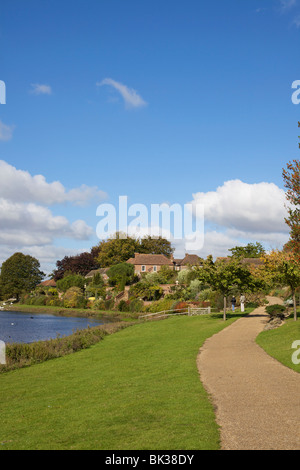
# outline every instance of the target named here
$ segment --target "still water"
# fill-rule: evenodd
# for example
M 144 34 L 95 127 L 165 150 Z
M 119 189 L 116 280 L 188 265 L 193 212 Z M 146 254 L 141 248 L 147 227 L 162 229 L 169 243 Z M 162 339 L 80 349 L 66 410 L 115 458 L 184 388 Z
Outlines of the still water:
M 42 340 L 42 341 L 55 338 L 59 335 L 64 336 L 70 335 L 77 330 L 80 330 L 103 324 L 103 321 L 89 318 L 63 317 L 47 314 L 37 314 L 18 312 L 0 311 L 0 340 L 6 343 L 29 343 Z

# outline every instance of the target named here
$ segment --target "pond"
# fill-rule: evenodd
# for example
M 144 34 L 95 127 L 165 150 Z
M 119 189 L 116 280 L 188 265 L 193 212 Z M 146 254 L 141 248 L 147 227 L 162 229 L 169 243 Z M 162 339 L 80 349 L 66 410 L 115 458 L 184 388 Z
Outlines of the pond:
M 87 329 L 86 328 L 104 324 L 104 321 L 91 318 L 71 317 L 62 317 L 49 314 L 36 314 L 20 312 L 0 311 L 0 341 L 4 341 L 6 343 L 29 343 L 42 340 L 43 341 L 56 338 L 58 336 L 66 336 L 70 335 L 77 330 Z

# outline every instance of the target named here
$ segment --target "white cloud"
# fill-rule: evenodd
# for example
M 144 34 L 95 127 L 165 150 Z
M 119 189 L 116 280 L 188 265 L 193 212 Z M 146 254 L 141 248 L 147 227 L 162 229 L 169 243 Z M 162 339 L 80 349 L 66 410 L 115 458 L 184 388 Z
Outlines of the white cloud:
M 84 221 L 80 220 L 70 223 L 66 217 L 62 216 L 54 216 L 48 208 L 31 203 L 27 204 L 13 202 L 0 198 L 0 218 L 1 222 L 0 243 L 7 245 L 25 245 L 23 246 L 50 244 L 54 238 L 69 238 L 77 240 L 86 240 L 92 235 L 93 231 Z
M 289 230 L 284 220 L 287 216 L 285 192 L 273 183 L 265 183 L 248 184 L 238 180 L 232 180 L 226 182 L 214 191 L 206 192 L 201 192 L 194 194 L 192 203 L 194 214 L 197 203 L 203 205 L 204 209 L 206 230 L 203 249 L 198 254 L 202 257 L 212 253 L 213 257 L 230 255 L 228 250 L 235 246 L 244 246 L 250 242 L 260 242 L 266 249 L 273 248 L 281 248 L 289 240 Z
M 0 122 L 0 141 L 7 141 L 11 140 L 13 134 L 14 126 L 10 126 L 5 124 L 1 121 Z
M 127 108 L 137 108 L 142 107 L 147 105 L 147 104 L 137 92 L 136 90 L 128 88 L 127 86 L 110 78 L 107 78 L 96 84 L 98 86 L 108 85 L 112 87 L 118 91 L 121 95 L 124 100 L 125 104 Z
M 288 215 L 285 207 L 286 201 L 285 192 L 273 183 L 266 183 L 248 184 L 238 180 L 232 180 L 226 182 L 215 191 L 205 193 L 201 192 L 194 194 L 192 203 L 195 208 L 195 204 L 203 204 L 205 212 L 205 220 L 213 223 L 228 229 L 235 229 L 244 232 L 254 233 L 258 232 L 263 233 L 286 233 L 288 229 L 283 219 Z
M 4 161 L 0 161 L 0 263 L 17 251 L 35 256 L 47 266 L 47 271 L 54 269 L 56 261 L 71 253 L 76 254 L 82 251 L 80 246 L 77 250 L 58 248 L 54 245 L 60 240 L 66 240 L 68 245 L 78 244 L 82 246 L 82 242 L 88 242 L 94 233 L 94 229 L 81 219 L 73 221 L 68 220 L 68 216 L 54 214 L 50 209 L 50 205 L 56 204 L 56 211 L 60 210 L 58 206 L 69 202 L 82 205 L 94 198 L 100 199 L 104 197 L 104 193 L 95 188 L 84 186 L 67 191 L 60 182 L 48 183 L 43 175 L 33 176 L 22 170 L 18 170 Z M 42 260 L 36 256 L 37 252 L 43 254 Z
M 44 95 L 42 94 L 50 95 L 52 94 L 52 90 L 51 86 L 44 84 L 31 84 L 31 85 L 32 88 L 30 92 L 33 94 L 38 95 Z
M 29 172 L 22 170 L 18 170 L 6 162 L 0 159 L 0 197 L 13 201 L 31 202 L 48 205 L 61 204 L 67 202 L 82 206 L 94 199 L 98 201 L 102 200 L 106 198 L 106 193 L 95 187 L 91 187 L 84 185 L 78 188 L 72 189 L 68 192 L 65 188 L 59 181 L 48 183 L 43 175 L 38 175 L 32 176 Z

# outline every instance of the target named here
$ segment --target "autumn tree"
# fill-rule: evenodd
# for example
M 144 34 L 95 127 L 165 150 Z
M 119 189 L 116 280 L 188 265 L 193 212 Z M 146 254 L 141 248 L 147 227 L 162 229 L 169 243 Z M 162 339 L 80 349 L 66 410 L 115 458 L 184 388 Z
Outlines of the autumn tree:
M 288 217 L 284 220 L 290 229 L 290 240 L 287 246 L 291 249 L 295 256 L 296 261 L 300 262 L 300 164 L 299 160 L 292 160 L 294 161 L 287 164 L 287 169 L 283 169 L 282 175 L 284 180 L 284 184 L 287 189 L 286 195 L 287 201 L 290 203 L 287 205 Z
M 271 282 L 286 286 L 288 286 L 291 290 L 292 295 L 293 299 L 293 304 L 294 320 L 297 321 L 296 299 L 295 294 L 296 290 L 300 285 L 300 269 L 299 265 L 295 261 L 293 253 L 284 251 L 273 250 L 270 254 L 264 257 L 264 268 L 267 282 Z

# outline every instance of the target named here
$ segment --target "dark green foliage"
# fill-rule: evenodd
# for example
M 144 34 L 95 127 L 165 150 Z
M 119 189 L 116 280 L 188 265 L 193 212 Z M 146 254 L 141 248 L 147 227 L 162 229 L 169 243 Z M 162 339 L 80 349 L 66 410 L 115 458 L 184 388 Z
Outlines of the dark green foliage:
M 32 290 L 41 282 L 45 275 L 40 269 L 40 265 L 39 261 L 31 256 L 20 253 L 15 253 L 2 264 L 0 277 L 1 291 L 3 298 L 16 297 L 18 300 L 23 292 L 29 292 Z
M 83 276 L 74 274 L 70 274 L 65 277 L 57 282 L 57 287 L 59 291 L 65 292 L 72 287 L 77 287 L 83 290 L 86 282 L 85 278 Z
M 285 316 L 283 315 L 286 310 L 285 306 L 277 304 L 273 304 L 275 305 L 270 305 L 265 307 L 266 312 L 272 317 L 276 317 L 277 316 L 281 317 Z

